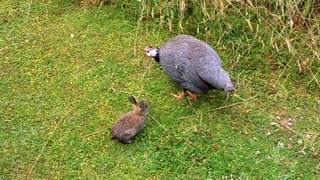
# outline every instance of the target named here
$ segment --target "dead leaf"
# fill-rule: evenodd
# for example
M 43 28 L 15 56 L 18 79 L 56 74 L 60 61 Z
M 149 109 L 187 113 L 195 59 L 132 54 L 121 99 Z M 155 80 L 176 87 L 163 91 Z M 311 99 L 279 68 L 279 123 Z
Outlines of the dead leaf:
M 200 133 L 202 131 L 199 127 L 195 126 L 193 131 L 196 133 Z
M 307 65 L 310 59 L 308 58 L 307 58 L 301 63 L 300 68 L 301 66 L 301 71 L 305 71 L 307 69 Z
M 284 163 L 287 168 L 290 164 L 289 160 L 286 159 L 284 162 Z
M 58 123 L 54 120 L 52 123 L 53 126 L 56 126 L 57 124 Z
M 285 41 L 285 43 L 287 46 L 289 53 L 292 53 L 294 51 L 292 50 L 293 48 L 291 44 L 291 41 L 293 41 L 293 39 L 290 39 L 286 38 Z
M 291 118 L 287 118 L 289 119 L 283 119 L 280 121 L 282 125 L 283 125 L 290 128 L 294 125 L 294 120 Z
M 316 152 L 313 152 L 313 156 L 316 157 L 318 156 L 318 151 L 314 151 Z
M 212 146 L 212 147 L 216 152 L 218 149 L 218 144 L 217 143 L 213 143 Z
M 265 132 L 266 137 L 267 136 L 270 136 L 272 134 L 270 133 L 272 132 L 269 131 Z

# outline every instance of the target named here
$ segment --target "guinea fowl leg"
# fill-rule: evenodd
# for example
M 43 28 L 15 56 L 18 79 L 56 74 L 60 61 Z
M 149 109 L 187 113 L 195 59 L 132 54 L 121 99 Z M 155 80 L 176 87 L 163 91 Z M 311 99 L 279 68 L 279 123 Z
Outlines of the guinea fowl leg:
M 228 102 L 230 95 L 231 91 L 230 93 L 228 90 L 227 95 L 227 99 L 226 99 Z
M 173 96 L 179 100 L 183 100 L 184 99 L 185 91 L 186 90 L 183 91 L 178 93 L 178 95 L 171 93 L 172 97 Z
M 197 94 L 195 92 L 194 94 L 189 91 L 186 92 L 190 95 L 190 99 L 193 100 L 197 101 L 196 100 L 197 98 Z

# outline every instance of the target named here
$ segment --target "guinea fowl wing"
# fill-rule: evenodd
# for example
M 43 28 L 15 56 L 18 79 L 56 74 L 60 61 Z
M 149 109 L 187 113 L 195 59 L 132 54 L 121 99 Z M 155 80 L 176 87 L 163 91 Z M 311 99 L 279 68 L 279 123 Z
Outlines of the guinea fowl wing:
M 175 57 L 171 59 L 161 58 L 162 62 L 160 62 L 165 71 L 170 77 L 173 81 L 175 81 L 178 85 L 182 86 L 185 90 L 190 90 L 188 91 L 199 93 L 203 91 L 202 89 L 197 86 L 197 84 L 201 83 L 196 72 L 195 72 L 193 67 L 190 63 L 189 57 L 187 53 L 183 54 L 179 54 L 179 56 L 177 56 L 171 55 Z
M 210 89 L 210 85 L 200 79 L 197 72 L 197 66 L 203 64 L 199 60 L 199 56 L 197 56 L 197 53 L 194 53 L 192 43 L 188 42 L 189 43 L 183 43 L 179 41 L 170 41 L 161 47 L 160 54 L 160 65 L 164 68 L 165 72 L 169 75 L 171 79 L 186 90 L 190 91 L 194 93 L 199 93 L 204 91 Z
M 185 52 L 179 49 L 187 48 L 187 44 L 186 43 L 180 44 L 175 44 L 175 41 L 172 42 L 169 42 L 163 45 L 160 50 L 160 63 L 163 68 L 168 75 L 178 84 L 182 83 L 186 81 L 186 76 L 185 78 L 187 68 L 189 65 L 188 59 L 186 56 Z M 172 46 L 177 47 L 179 47 L 173 50 Z M 179 51 L 175 50 L 178 49 Z M 184 48 L 179 48 L 182 47 Z

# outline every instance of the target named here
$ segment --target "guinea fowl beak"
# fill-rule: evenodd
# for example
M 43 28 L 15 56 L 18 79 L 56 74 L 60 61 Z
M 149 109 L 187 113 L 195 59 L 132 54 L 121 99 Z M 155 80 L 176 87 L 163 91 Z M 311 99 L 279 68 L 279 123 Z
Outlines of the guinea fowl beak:
M 144 48 L 143 49 L 143 53 L 148 57 L 150 57 L 146 54 L 146 50 L 148 49 Z

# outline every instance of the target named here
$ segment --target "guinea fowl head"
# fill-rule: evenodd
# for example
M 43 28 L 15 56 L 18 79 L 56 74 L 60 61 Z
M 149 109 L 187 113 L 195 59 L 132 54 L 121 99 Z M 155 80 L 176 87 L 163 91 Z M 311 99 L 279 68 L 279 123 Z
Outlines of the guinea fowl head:
M 159 49 L 153 46 L 149 46 L 149 47 L 144 48 L 144 52 L 145 51 L 147 56 L 150 57 L 154 58 L 158 63 L 159 61 Z

